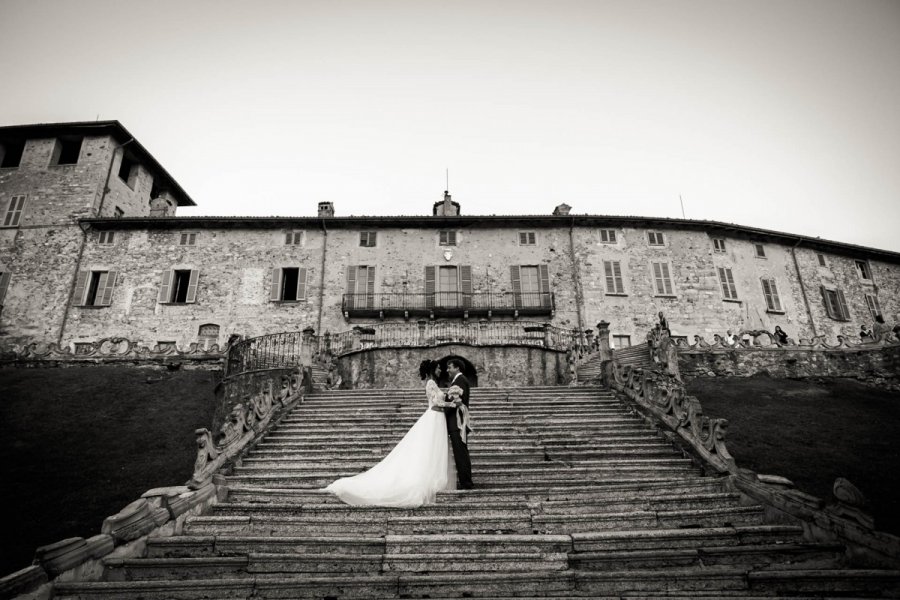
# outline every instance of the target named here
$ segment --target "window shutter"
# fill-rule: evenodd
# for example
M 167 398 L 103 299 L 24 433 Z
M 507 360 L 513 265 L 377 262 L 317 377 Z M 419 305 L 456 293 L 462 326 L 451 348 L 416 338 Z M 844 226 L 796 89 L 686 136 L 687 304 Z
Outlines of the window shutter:
M 850 314 L 846 302 L 844 294 L 842 290 L 837 290 L 837 298 L 839 306 L 840 313 L 840 317 L 844 320 L 849 320 Z
M 199 270 L 194 269 L 190 271 L 190 275 L 186 299 L 186 303 L 195 303 L 196 299 L 198 286 Z
M 551 307 L 550 298 L 550 287 L 549 270 L 548 265 L 544 264 L 539 265 L 539 274 L 541 295 L 540 295 L 542 307 Z
M 348 300 L 347 304 L 349 308 L 355 308 L 356 280 L 357 267 L 348 265 L 347 268 L 347 288 Z
M 435 300 L 434 294 L 435 292 L 435 274 L 436 270 L 434 266 L 425 266 L 425 302 L 427 308 L 433 308 Z
M 773 278 L 770 282 L 770 290 L 772 298 L 772 304 L 773 310 L 780 311 L 782 310 L 776 284 Z
M 517 295 L 521 295 L 521 286 L 520 271 L 520 267 L 516 265 L 512 265 L 510 268 L 510 272 L 512 287 L 513 292 Z
M 10 273 L 4 272 L 0 274 L 0 305 L 2 305 L 7 291 L 10 278 Z
M 293 233 L 288 231 L 285 235 L 285 245 L 291 245 L 293 242 Z
M 467 308 L 471 307 L 473 287 L 472 284 L 472 267 L 468 265 L 461 265 L 459 269 L 460 285 L 460 289 L 462 293 L 462 300 L 463 306 Z
M 615 293 L 615 283 L 613 271 L 613 263 L 610 261 L 604 261 L 604 268 L 606 280 L 607 293 Z
M 100 288 L 100 294 L 99 301 L 95 301 L 95 304 L 102 306 L 110 306 L 113 292 L 117 279 L 117 272 L 112 270 L 108 272 L 104 288 Z
M 831 299 L 829 296 L 828 292 L 824 286 L 820 286 L 820 287 L 827 316 L 831 318 L 836 318 L 835 309 L 832 304 Z
M 367 307 L 370 308 L 374 307 L 374 298 L 375 276 L 375 267 L 370 265 L 367 269 L 366 292 L 366 299 Z
M 457 238 L 456 240 L 457 232 L 455 231 L 451 231 L 448 233 L 448 237 L 449 245 L 454 245 L 454 247 L 457 243 Z
M 279 301 L 282 297 L 282 268 L 272 268 L 272 278 L 270 290 L 270 301 Z
M 297 300 L 305 300 L 307 292 L 307 268 L 299 268 L 298 275 Z
M 519 241 L 520 245 L 524 245 L 527 244 L 527 233 L 523 232 L 519 232 Z
M 661 295 L 665 293 L 665 288 L 662 276 L 661 263 L 653 263 L 653 267 L 654 277 L 656 285 L 657 294 Z
M 161 303 L 168 303 L 171 299 L 170 295 L 174 276 L 174 271 L 170 269 L 162 273 L 159 297 L 158 300 Z
M 664 277 L 665 293 L 667 295 L 671 295 L 673 294 L 671 278 L 669 270 L 669 265 L 666 263 L 662 263 L 661 265 Z
M 76 279 L 75 288 L 75 292 L 73 296 L 73 306 L 79 306 L 83 304 L 84 297 L 88 279 L 89 273 L 88 271 L 79 271 Z
M 765 300 L 768 310 L 775 310 L 771 292 L 770 281 L 766 279 L 762 279 L 761 282 Z
M 620 262 L 618 261 L 613 261 L 612 264 L 613 275 L 614 277 L 615 292 L 620 294 L 624 294 L 624 287 L 622 277 Z

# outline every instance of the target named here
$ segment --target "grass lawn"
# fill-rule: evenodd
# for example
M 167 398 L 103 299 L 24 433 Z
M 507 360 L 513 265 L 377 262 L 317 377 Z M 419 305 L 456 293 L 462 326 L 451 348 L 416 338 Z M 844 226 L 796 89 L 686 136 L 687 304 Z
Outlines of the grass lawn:
M 0 523 L 0 577 L 30 564 L 36 547 L 71 537 L 87 537 L 99 533 L 103 518 L 117 512 L 150 488 L 183 484 L 190 478 L 196 450 L 194 428 L 211 426 L 215 403 L 214 388 L 220 374 L 207 371 L 168 371 L 134 367 L 98 366 L 54 369 L 0 369 L 0 417 L 5 428 L 0 440 L 0 462 L 3 482 L 0 491 L 4 517 Z
M 836 477 L 846 477 L 869 498 L 877 529 L 900 535 L 900 446 L 900 393 L 877 390 L 852 381 L 824 381 L 816 383 L 755 376 L 748 378 L 700 378 L 687 382 L 688 392 L 699 399 L 707 416 L 728 418 L 727 446 L 739 465 L 761 473 L 782 475 L 792 480 L 799 489 L 827 500 L 832 499 L 832 487 Z

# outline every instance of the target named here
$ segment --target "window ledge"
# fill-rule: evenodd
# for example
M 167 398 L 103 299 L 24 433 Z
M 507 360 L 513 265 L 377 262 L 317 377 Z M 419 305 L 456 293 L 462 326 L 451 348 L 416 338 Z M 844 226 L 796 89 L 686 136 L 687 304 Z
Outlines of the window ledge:
M 16 170 L 20 167 L 18 166 L 13 166 L 9 167 L 0 167 L 0 173 L 12 171 Z
M 859 280 L 861 284 L 874 286 L 875 284 L 874 280 L 870 279 L 866 279 L 860 278 Z
M 722 301 L 725 302 L 738 304 L 742 304 L 742 300 L 738 299 L 723 298 Z
M 675 299 L 679 297 L 678 296 L 673 294 L 672 295 L 660 294 L 656 294 L 652 297 L 667 298 Z
M 78 163 L 68 163 L 64 164 L 54 164 L 48 165 L 48 168 L 60 168 L 73 167 L 78 165 Z
M 754 256 L 754 258 L 762 260 L 766 260 L 769 258 L 766 256 Z
M 782 310 L 774 310 L 768 309 L 767 308 L 766 313 L 771 314 L 777 314 L 782 315 L 786 314 L 786 311 Z
M 604 295 L 608 296 L 619 297 L 626 297 L 629 295 L 625 293 L 607 293 Z
M 300 304 L 305 303 L 307 302 L 306 298 L 301 300 L 270 300 L 271 303 L 276 304 Z
M 185 302 L 159 302 L 159 304 L 171 306 L 186 306 L 195 303 Z
M 21 226 L 19 225 L 0 225 L 0 229 L 17 229 Z
M 77 308 L 88 309 L 99 309 L 108 308 L 111 306 L 109 305 L 76 305 Z

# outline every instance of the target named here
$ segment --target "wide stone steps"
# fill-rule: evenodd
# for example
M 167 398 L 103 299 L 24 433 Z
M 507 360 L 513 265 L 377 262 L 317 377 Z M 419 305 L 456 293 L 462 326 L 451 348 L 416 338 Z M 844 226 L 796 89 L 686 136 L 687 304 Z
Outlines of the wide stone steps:
M 710 477 L 607 391 L 586 386 L 577 388 L 473 389 L 471 403 L 476 428 L 470 440 L 476 490 L 440 492 L 434 504 L 414 509 L 348 506 L 320 489 L 338 477 L 356 474 L 377 463 L 425 410 L 422 390 L 337 390 L 312 393 L 263 438 L 227 475 L 228 499 L 204 515 L 187 517 L 180 535 L 147 540 L 145 558 L 107 558 L 105 582 L 56 584 L 56 597 L 176 599 L 217 598 L 519 598 L 654 598 L 871 597 L 900 591 L 900 572 L 845 568 L 841 545 L 804 543 L 799 526 L 768 524 L 763 508 L 726 489 L 724 478 Z

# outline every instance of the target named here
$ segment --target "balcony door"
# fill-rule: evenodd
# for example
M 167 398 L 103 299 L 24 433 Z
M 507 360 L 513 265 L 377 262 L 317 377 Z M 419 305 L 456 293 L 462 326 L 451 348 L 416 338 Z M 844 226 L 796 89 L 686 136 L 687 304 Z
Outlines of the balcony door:
M 348 296 L 346 306 L 351 309 L 374 308 L 374 291 L 375 267 L 362 265 L 356 266 L 350 265 L 347 269 L 347 292 Z
M 459 281 L 458 268 L 455 266 L 440 266 L 438 272 L 438 284 L 435 302 L 436 306 L 444 308 L 454 308 L 460 306 L 459 297 Z
M 549 271 L 547 265 L 523 265 L 521 266 L 511 266 L 511 279 L 516 308 L 546 308 L 550 307 Z
M 471 306 L 472 288 L 471 266 L 451 266 L 426 266 L 425 276 L 426 306 L 430 308 L 465 308 Z

